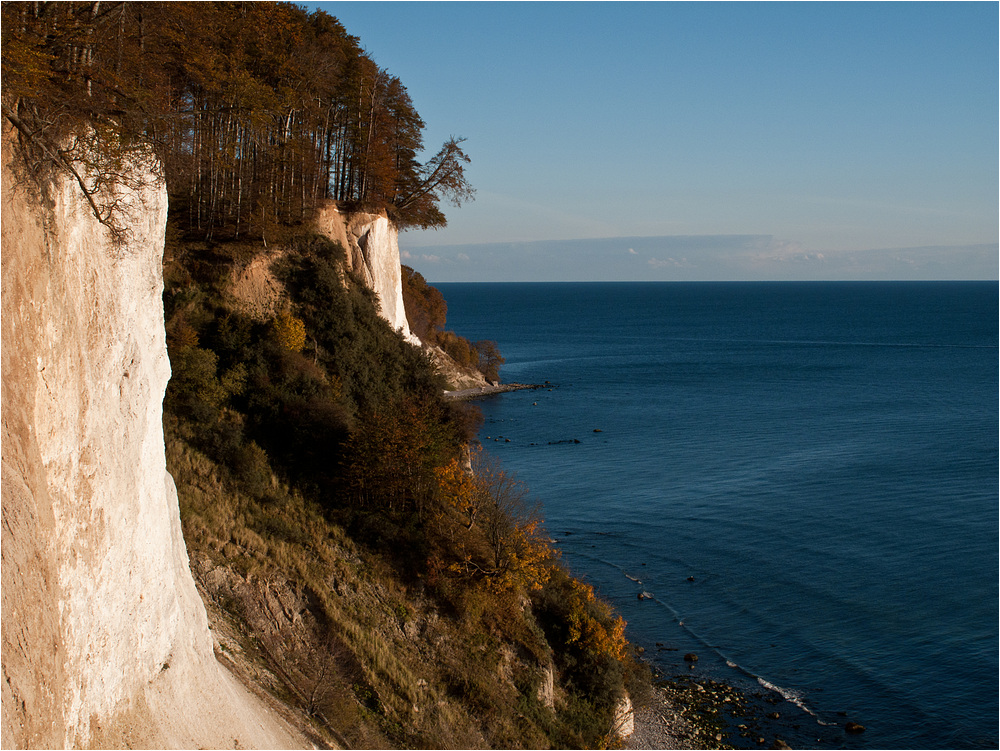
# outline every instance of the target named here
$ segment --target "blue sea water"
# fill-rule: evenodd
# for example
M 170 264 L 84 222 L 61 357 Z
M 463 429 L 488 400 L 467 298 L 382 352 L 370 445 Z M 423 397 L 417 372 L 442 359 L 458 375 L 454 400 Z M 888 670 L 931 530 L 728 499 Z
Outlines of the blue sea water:
M 996 283 L 936 282 L 932 283 L 747 283 L 439 284 L 448 305 L 448 327 L 470 339 L 495 339 L 506 359 L 502 380 L 551 384 L 545 389 L 507 393 L 479 401 L 486 420 L 480 437 L 486 447 L 529 486 L 570 569 L 597 586 L 627 619 L 629 636 L 667 673 L 688 672 L 681 656 L 690 650 L 700 654 L 696 673 L 754 690 L 774 689 L 784 696 L 780 735 L 796 747 L 891 748 L 998 748 L 998 288 Z M 868 728 L 858 736 L 842 732 L 848 719 Z

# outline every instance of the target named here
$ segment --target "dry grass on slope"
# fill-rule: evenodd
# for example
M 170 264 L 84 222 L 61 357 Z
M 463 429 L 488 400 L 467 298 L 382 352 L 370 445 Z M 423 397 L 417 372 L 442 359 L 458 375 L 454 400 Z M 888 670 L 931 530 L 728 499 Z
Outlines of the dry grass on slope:
M 408 591 L 378 558 L 357 547 L 304 500 L 272 481 L 272 502 L 256 501 L 227 486 L 218 467 L 171 433 L 168 419 L 167 464 L 176 481 L 192 569 L 208 608 L 219 654 L 250 682 L 259 685 L 294 711 L 322 745 L 372 748 L 409 746 L 445 748 L 470 748 L 494 746 L 548 747 L 559 732 L 555 716 L 537 697 L 546 667 L 524 650 L 442 614 L 422 592 Z

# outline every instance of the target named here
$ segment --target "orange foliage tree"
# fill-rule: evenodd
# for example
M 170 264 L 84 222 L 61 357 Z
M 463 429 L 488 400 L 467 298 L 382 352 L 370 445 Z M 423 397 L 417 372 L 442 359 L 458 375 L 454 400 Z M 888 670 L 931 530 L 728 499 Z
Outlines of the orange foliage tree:
M 300 352 L 304 347 L 306 340 L 306 330 L 304 322 L 287 311 L 282 311 L 276 317 L 272 325 L 272 329 L 275 340 L 282 349 L 293 352 Z
M 496 594 L 539 589 L 548 578 L 554 552 L 541 533 L 541 520 L 526 501 L 527 489 L 514 476 L 506 473 L 495 459 L 483 453 L 481 447 L 471 448 L 470 469 L 455 459 L 436 470 L 439 495 L 446 506 L 460 512 L 467 535 L 459 540 L 455 552 L 459 558 L 448 568 L 453 574 L 482 577 L 488 589 Z
M 624 635 L 626 623 L 620 615 L 616 617 L 608 604 L 596 598 L 593 587 L 574 579 L 570 585 L 572 594 L 568 599 L 569 606 L 567 643 L 579 645 L 582 649 L 599 658 L 610 658 L 621 661 L 625 658 L 628 644 Z

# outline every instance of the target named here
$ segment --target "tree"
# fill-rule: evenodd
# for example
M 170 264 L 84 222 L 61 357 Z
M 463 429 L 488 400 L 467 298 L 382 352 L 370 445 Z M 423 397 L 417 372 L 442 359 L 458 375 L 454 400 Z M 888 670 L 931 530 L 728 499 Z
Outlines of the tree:
M 304 322 L 287 311 L 282 311 L 277 315 L 272 324 L 273 336 L 280 347 L 284 350 L 292 352 L 300 352 L 306 343 L 306 330 Z
M 481 524 L 491 555 L 491 578 L 493 587 L 498 590 L 523 588 L 528 590 L 538 588 L 548 577 L 548 564 L 553 553 L 541 535 L 541 522 L 537 505 L 529 504 L 527 487 L 512 474 L 507 473 L 495 457 L 480 453 L 473 457 L 473 470 L 486 498 Z
M 447 304 L 439 290 L 428 284 L 422 275 L 406 265 L 401 265 L 402 294 L 407 320 L 413 333 L 423 341 L 432 343 L 436 342 L 438 333 L 442 330 L 446 322 Z
M 497 343 L 491 340 L 479 340 L 474 345 L 478 361 L 477 366 L 478 370 L 490 381 L 495 383 L 499 381 L 499 369 L 506 359 L 501 356 Z
M 494 593 L 513 592 L 537 589 L 548 579 L 550 562 L 555 554 L 541 534 L 541 521 L 536 508 L 527 502 L 527 488 L 512 475 L 505 472 L 498 461 L 478 448 L 472 450 L 470 458 L 471 469 L 467 469 L 456 459 L 436 470 L 438 489 L 446 504 L 458 510 L 465 519 L 465 529 L 473 536 L 459 542 L 456 552 L 460 559 L 449 568 L 456 573 L 481 577 Z M 482 550 L 477 552 L 476 538 L 482 539 Z
M 336 19 L 319 10 L 311 14 L 290 3 L 40 2 L 3 4 L 3 116 L 19 130 L 34 176 L 43 178 L 42 165 L 67 172 L 75 178 L 98 218 L 113 230 L 124 225 L 121 205 L 112 188 L 128 179 L 121 157 L 155 152 L 164 169 L 173 214 L 186 216 L 188 230 L 209 239 L 251 232 L 264 239 L 276 225 L 299 223 L 319 201 L 331 198 L 352 206 L 387 210 L 400 226 L 443 226 L 442 199 L 458 205 L 474 194 L 463 174 L 468 158 L 454 137 L 424 166 L 418 162 L 424 124 L 401 81 L 380 68 Z
M 347 475 L 356 500 L 361 507 L 392 512 L 415 512 L 421 515 L 437 484 L 435 469 L 447 462 L 454 448 L 433 404 L 428 401 L 404 399 L 395 404 L 363 414 L 348 443 L 347 453 L 350 458 Z
M 471 161 L 460 146 L 466 139 L 453 136 L 444 144 L 436 155 L 414 175 L 412 180 L 404 186 L 406 190 L 394 202 L 392 207 L 394 216 L 401 227 L 418 226 L 422 229 L 445 226 L 446 220 L 438 207 L 439 201 L 447 199 L 456 207 L 473 198 L 475 192 L 465 176 L 464 166 Z
M 447 504 L 461 512 L 467 519 L 466 528 L 471 530 L 475 523 L 480 512 L 484 507 L 488 499 L 481 485 L 476 479 L 462 464 L 457 458 L 453 458 L 449 463 L 443 466 L 436 468 L 435 473 L 438 485 L 438 489 Z

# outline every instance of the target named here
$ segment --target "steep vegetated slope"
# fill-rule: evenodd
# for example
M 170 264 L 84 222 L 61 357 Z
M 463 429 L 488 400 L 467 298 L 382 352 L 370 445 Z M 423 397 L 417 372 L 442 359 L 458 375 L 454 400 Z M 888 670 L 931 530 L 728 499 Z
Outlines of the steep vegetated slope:
M 471 443 L 478 423 L 474 408 L 442 399 L 443 383 L 425 354 L 378 314 L 378 299 L 348 267 L 344 250 L 320 234 L 293 236 L 272 269 L 286 294 L 271 321 L 255 320 L 228 305 L 229 275 L 218 271 L 253 248 L 172 244 L 165 298 L 173 377 L 165 400 L 168 466 L 176 479 L 193 570 L 219 621 L 215 629 L 227 653 L 240 665 L 253 656 L 273 690 L 303 707 L 331 743 L 371 746 L 596 745 L 613 737 L 614 714 L 630 680 L 639 685 L 643 671 L 630 657 L 620 618 L 562 570 L 522 487 Z

